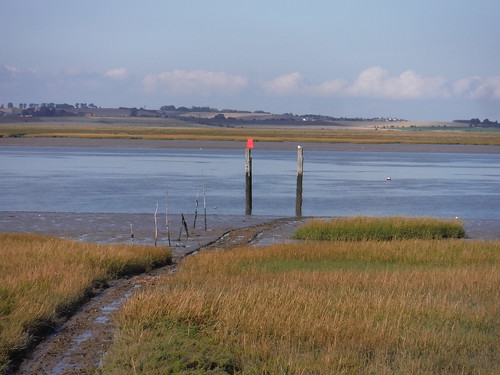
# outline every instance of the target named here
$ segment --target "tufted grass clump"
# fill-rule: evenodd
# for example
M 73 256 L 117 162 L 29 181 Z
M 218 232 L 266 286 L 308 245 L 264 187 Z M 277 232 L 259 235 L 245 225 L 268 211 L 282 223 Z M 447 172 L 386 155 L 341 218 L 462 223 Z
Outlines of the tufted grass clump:
M 129 274 L 141 272 L 156 266 L 169 263 L 171 259 L 170 248 L 135 245 L 105 245 L 84 243 L 51 237 L 20 234 L 0 234 L 0 375 L 6 371 L 12 354 L 21 352 L 29 346 L 34 336 L 45 329 L 49 328 L 56 317 L 74 310 L 90 293 L 94 287 L 105 284 L 108 280 Z
M 462 221 L 458 220 L 446 220 L 434 218 L 376 217 L 359 217 L 342 218 L 327 220 L 313 220 L 305 224 L 294 233 L 293 238 L 307 240 L 328 240 L 357 241 L 372 240 L 379 241 L 413 239 L 434 239 L 461 238 L 465 237 L 465 232 Z

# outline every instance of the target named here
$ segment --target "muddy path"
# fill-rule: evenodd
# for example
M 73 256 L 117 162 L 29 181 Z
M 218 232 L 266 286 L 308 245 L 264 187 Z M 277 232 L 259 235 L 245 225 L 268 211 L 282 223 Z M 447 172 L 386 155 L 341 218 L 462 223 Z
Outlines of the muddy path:
M 96 370 L 113 342 L 115 330 L 114 316 L 125 301 L 137 291 L 145 287 L 154 286 L 162 276 L 175 272 L 177 264 L 182 261 L 185 257 L 202 250 L 225 249 L 245 244 L 264 245 L 276 242 L 289 241 L 290 235 L 301 221 L 294 218 L 283 219 L 263 220 L 257 224 L 231 229 L 220 228 L 212 233 L 212 237 L 205 237 L 205 242 L 198 247 L 192 246 L 179 245 L 173 249 L 174 259 L 173 264 L 142 274 L 110 282 L 108 287 L 98 293 L 85 304 L 78 309 L 73 316 L 57 325 L 54 333 L 42 340 L 32 352 L 21 362 L 11 369 L 10 374 L 48 374 L 52 375 L 73 374 L 88 374 Z

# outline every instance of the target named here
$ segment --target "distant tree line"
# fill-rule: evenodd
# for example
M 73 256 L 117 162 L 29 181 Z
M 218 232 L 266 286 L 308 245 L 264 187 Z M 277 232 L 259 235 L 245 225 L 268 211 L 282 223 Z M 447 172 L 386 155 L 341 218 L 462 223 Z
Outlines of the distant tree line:
M 452 122 L 461 123 L 465 123 L 469 125 L 469 127 L 494 128 L 500 128 L 500 124 L 496 121 L 490 121 L 489 119 L 485 119 L 482 121 L 478 118 L 473 118 L 469 120 L 455 120 Z
M 72 104 L 64 103 L 52 103 L 54 102 L 46 103 L 20 103 L 17 107 L 11 102 L 7 103 L 7 108 L 11 109 L 18 108 L 17 114 L 21 114 L 24 116 L 30 116 L 34 117 L 39 116 L 47 117 L 58 116 L 76 116 L 80 113 L 72 111 L 76 109 L 83 110 L 98 108 L 95 104 L 79 103 Z M 0 109 L 5 108 L 3 104 L 0 104 Z
M 171 105 L 165 105 L 161 107 L 160 106 L 160 110 L 166 112 L 198 112 L 221 113 L 219 112 L 228 113 L 252 113 L 267 114 L 271 113 L 258 110 L 260 111 L 253 111 L 255 112 L 241 110 L 227 109 L 223 109 L 221 110 L 217 108 L 208 107 L 204 106 L 201 107 L 197 106 L 193 106 L 189 108 L 184 106 L 178 107 Z
M 215 113 L 216 115 L 210 119 L 204 119 L 194 116 L 189 118 L 191 121 L 218 126 L 227 126 L 232 124 L 236 125 L 246 123 L 262 122 L 262 121 L 275 123 L 284 122 L 313 122 L 318 125 L 341 121 L 371 121 L 384 122 L 405 121 L 407 120 L 390 117 L 376 118 L 360 118 L 338 117 L 310 114 L 300 115 L 296 115 L 292 113 L 284 113 L 280 115 L 273 115 L 269 112 L 261 111 L 263 110 L 250 111 L 230 109 L 220 109 L 207 106 L 191 106 L 190 108 L 183 106 L 177 107 L 173 105 L 164 105 L 158 110 L 146 110 L 145 108 L 127 107 L 119 107 L 119 109 L 130 111 L 129 116 L 134 117 L 138 116 L 145 117 L 176 117 L 182 115 L 182 119 L 186 120 L 185 114 L 190 112 L 195 113 Z M 12 102 L 8 102 L 7 108 L 16 110 L 13 115 L 38 116 L 82 116 L 89 112 L 87 110 L 101 108 L 92 103 L 77 103 L 73 104 L 63 103 L 19 103 L 17 108 Z M 457 122 L 466 122 L 471 126 L 494 127 L 498 127 L 498 123 L 489 121 L 487 119 L 482 122 L 477 119 L 469 120 L 454 120 Z M 235 113 L 272 115 L 273 116 L 260 118 L 260 115 L 253 119 L 248 119 L 229 117 L 224 116 L 224 114 Z M 0 109 L 4 108 L 4 104 L 0 104 Z M 4 114 L 0 111 L 0 115 Z
M 52 103 L 40 103 L 42 104 L 34 103 L 19 103 L 17 108 L 22 109 L 31 109 L 29 108 L 37 109 L 45 107 L 45 108 L 56 109 L 88 109 L 99 108 L 92 103 L 89 104 L 85 103 L 76 103 L 73 105 L 65 103 L 60 104 L 51 102 Z M 16 108 L 12 102 L 7 103 L 7 108 L 11 109 Z M 4 104 L 0 104 L 0 108 L 5 108 Z

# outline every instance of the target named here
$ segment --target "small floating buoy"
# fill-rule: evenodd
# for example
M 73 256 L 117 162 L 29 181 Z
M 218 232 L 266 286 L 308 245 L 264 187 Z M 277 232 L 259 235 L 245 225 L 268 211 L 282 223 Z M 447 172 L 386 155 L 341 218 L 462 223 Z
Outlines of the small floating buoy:
M 393 179 L 390 177 L 385 178 L 389 181 Z

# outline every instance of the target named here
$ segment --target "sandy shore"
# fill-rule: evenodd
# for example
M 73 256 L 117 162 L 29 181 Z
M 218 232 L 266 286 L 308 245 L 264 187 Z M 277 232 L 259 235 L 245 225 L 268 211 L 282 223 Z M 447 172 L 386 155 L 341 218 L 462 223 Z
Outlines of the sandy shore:
M 75 138 L 10 138 L 2 137 L 0 141 L 0 146 L 51 147 L 84 147 L 107 148 L 158 148 L 181 149 L 220 149 L 224 150 L 231 149 L 237 150 L 246 148 L 245 142 L 227 141 L 183 140 L 156 140 L 134 139 L 97 139 Z M 322 151 L 388 152 L 446 153 L 500 154 L 500 146 L 480 145 L 449 145 L 427 144 L 365 144 L 343 143 L 300 143 L 305 150 Z M 297 148 L 297 142 L 255 142 L 255 150 L 293 150 Z

